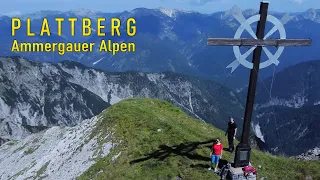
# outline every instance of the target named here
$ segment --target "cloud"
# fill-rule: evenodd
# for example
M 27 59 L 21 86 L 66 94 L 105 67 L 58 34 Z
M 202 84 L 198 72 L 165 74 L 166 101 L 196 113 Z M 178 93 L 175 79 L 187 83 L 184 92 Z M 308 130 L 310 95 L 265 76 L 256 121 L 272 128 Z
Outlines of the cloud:
M 305 0 L 290 0 L 293 2 L 298 4 L 302 4 Z
M 202 6 L 208 3 L 213 2 L 222 2 L 225 0 L 160 0 L 160 2 L 164 2 L 173 1 L 181 3 L 189 3 L 190 5 L 197 6 Z
M 218 0 L 189 0 L 190 4 L 193 5 L 197 6 L 201 6 L 205 4 L 211 2 L 216 1 Z
M 23 15 L 22 14 L 20 11 L 13 11 L 11 12 L 2 14 L 10 17 L 11 17 Z
M 207 3 L 217 1 L 223 1 L 221 0 L 159 0 L 162 2 L 169 1 L 173 1 L 185 3 L 187 2 L 191 4 L 191 5 L 200 6 L 201 6 Z

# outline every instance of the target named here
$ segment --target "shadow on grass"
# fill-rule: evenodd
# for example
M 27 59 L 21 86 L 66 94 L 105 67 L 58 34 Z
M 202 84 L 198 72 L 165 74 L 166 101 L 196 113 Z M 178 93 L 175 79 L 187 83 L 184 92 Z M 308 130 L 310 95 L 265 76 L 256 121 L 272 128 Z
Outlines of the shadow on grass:
M 208 164 L 198 164 L 192 165 L 189 167 L 194 168 L 209 168 L 210 164 L 210 162 L 206 163 Z M 220 169 L 224 166 L 228 164 L 228 161 L 223 159 L 220 159 L 219 161 L 218 168 L 220 168 Z
M 186 157 L 192 160 L 197 160 L 210 162 L 210 157 L 206 157 L 195 153 L 193 151 L 197 149 L 200 145 L 205 145 L 210 143 L 212 144 L 214 141 L 214 139 L 212 140 L 201 142 L 196 142 L 182 143 L 179 145 L 170 146 L 164 145 L 160 145 L 157 150 L 153 152 L 146 155 L 146 157 L 134 160 L 129 163 L 133 164 L 149 160 L 150 159 L 155 159 L 159 161 L 163 161 L 164 160 L 168 157 L 173 154 L 177 156 L 181 156 Z M 211 148 L 211 145 L 209 145 L 205 147 L 207 147 Z

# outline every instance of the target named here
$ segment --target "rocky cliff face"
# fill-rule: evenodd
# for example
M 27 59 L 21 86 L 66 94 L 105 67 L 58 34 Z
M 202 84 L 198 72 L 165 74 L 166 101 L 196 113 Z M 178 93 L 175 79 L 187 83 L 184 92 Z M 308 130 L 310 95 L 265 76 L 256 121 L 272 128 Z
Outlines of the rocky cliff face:
M 296 158 L 300 160 L 320 160 L 320 148 L 315 148 L 311 150 L 309 150 L 309 151 L 298 156 Z
M 240 119 L 243 110 L 242 101 L 234 92 L 212 81 L 204 81 L 191 77 L 169 73 L 139 73 L 135 72 L 119 73 L 111 73 L 86 67 L 78 63 L 70 61 L 65 61 L 58 64 L 44 63 L 37 63 L 18 57 L 4 57 L 0 59 L 0 70 L 1 84 L 4 84 L 0 88 L 0 137 L 3 139 L 21 139 L 28 135 L 56 125 L 63 126 L 75 126 L 84 119 L 94 116 L 110 105 L 115 103 L 123 99 L 135 97 L 150 97 L 169 101 L 182 108 L 188 113 L 207 122 L 215 125 L 220 128 L 225 128 L 226 123 L 228 116 L 233 115 L 236 119 Z
M 256 98 L 256 119 L 253 126 L 257 136 L 265 143 L 263 148 L 275 153 L 286 154 L 292 156 L 296 156 L 303 153 L 320 146 L 320 133 L 319 129 L 320 109 L 320 78 L 319 74 L 320 70 L 320 61 L 310 61 L 290 67 L 275 75 L 274 79 L 272 78 L 267 79 L 259 84 L 258 86 Z M 273 88 L 271 89 L 271 83 Z
M 34 63 L 18 57 L 12 58 L 0 58 L 0 80 L 1 84 L 0 91 L 0 137 L 4 139 L 18 139 L 23 138 L 32 133 L 34 133 L 55 125 L 66 126 L 74 126 L 84 119 L 92 117 L 110 105 L 101 98 L 101 97 L 78 85 L 67 80 L 68 74 L 64 72 L 55 65 Z

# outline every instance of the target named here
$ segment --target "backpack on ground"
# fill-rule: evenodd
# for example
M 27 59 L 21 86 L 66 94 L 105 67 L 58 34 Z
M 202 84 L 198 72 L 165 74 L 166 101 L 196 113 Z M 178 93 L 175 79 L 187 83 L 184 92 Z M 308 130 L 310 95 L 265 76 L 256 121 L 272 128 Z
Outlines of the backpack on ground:
M 251 174 L 256 175 L 257 174 L 257 170 L 252 166 L 246 166 L 243 168 L 244 176 L 247 176 Z

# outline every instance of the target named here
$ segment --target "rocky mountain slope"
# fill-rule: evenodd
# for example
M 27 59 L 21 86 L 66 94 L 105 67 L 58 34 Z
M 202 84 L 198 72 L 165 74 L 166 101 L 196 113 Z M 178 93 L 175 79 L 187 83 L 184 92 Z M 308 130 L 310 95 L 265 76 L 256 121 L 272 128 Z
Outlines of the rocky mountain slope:
M 190 77 L 171 73 L 140 73 L 136 72 L 118 73 L 112 73 L 86 67 L 82 64 L 71 61 L 65 61 L 57 64 L 33 62 L 19 57 L 2 57 L 0 60 L 0 70 L 1 84 L 3 84 L 0 89 L 0 111 L 1 116 L 0 127 L 0 138 L 5 139 L 20 139 L 32 133 L 55 125 L 64 126 L 73 126 L 78 124 L 82 120 L 96 115 L 111 104 L 113 104 L 123 99 L 135 97 L 148 97 L 166 100 L 180 107 L 186 112 L 191 115 L 214 125 L 219 128 L 225 128 L 228 116 L 234 116 L 240 123 L 243 110 L 243 100 L 237 94 L 215 82 L 211 81 L 205 81 Z
M 107 155 L 111 148 L 115 146 L 112 142 L 103 143 L 100 148 L 98 145 L 97 137 L 88 140 L 98 119 L 96 117 L 83 121 L 81 124 L 74 127 L 60 127 L 56 126 L 28 137 L 22 141 L 11 141 L 0 147 L 0 160 L 1 164 L 0 177 L 1 180 L 10 179 L 28 179 L 32 178 L 37 179 L 71 179 L 80 175 L 95 163 L 94 158 L 103 157 Z
M 0 90 L 0 137 L 5 140 L 12 139 L 21 139 L 32 133 L 37 132 L 54 125 L 65 126 L 74 126 L 84 119 L 92 117 L 111 105 L 100 97 L 87 89 L 75 83 L 70 82 L 67 78 L 69 75 L 63 71 L 59 70 L 56 66 L 49 64 L 44 64 L 36 63 L 17 57 L 12 58 L 0 58 L 0 81 L 1 85 Z
M 270 78 L 265 80 L 258 85 L 256 100 L 256 105 L 257 117 L 254 123 L 256 128 L 256 134 L 265 141 L 268 150 L 279 153 L 284 153 L 290 155 L 298 155 L 320 146 L 320 134 L 318 129 L 318 125 L 320 117 L 320 78 L 319 74 L 320 70 L 320 61 L 310 61 L 290 67 L 275 75 L 275 79 Z M 271 97 L 270 96 L 270 89 L 272 83 Z
M 220 137 L 223 144 L 227 144 L 226 139 L 222 138 L 224 133 L 210 125 L 186 115 L 182 110 L 166 102 L 150 99 L 128 99 L 115 104 L 104 111 L 97 117 L 83 122 L 79 125 L 72 128 L 53 127 L 45 131 L 33 135 L 22 141 L 8 142 L 0 147 L 0 179 L 22 179 L 26 178 L 57 179 L 99 179 L 198 179 L 221 179 L 212 172 L 208 170 L 210 146 L 215 138 Z M 259 178 L 274 179 L 319 179 L 320 175 L 318 170 L 320 167 L 318 162 L 307 162 L 273 156 L 254 150 L 251 157 L 252 164 L 259 168 Z M 233 158 L 230 153 L 224 152 L 220 166 Z
M 45 17 L 49 19 L 50 27 L 52 31 L 52 36 L 48 37 L 42 37 L 38 36 L 30 38 L 25 35 L 26 29 L 23 25 L 16 38 L 11 36 L 11 21 L 9 17 L 4 16 L 0 18 L 0 39 L 2 43 L 1 47 L 0 55 L 18 55 L 26 57 L 33 60 L 55 62 L 68 59 L 80 62 L 86 65 L 110 71 L 124 71 L 131 70 L 149 72 L 160 72 L 167 71 L 180 73 L 223 81 L 229 74 L 231 70 L 226 68 L 235 58 L 231 47 L 209 47 L 206 45 L 207 37 L 233 37 L 239 24 L 232 16 L 234 12 L 238 11 L 237 6 L 227 11 L 208 14 L 204 14 L 179 10 L 138 8 L 128 12 L 111 13 L 97 12 L 85 10 L 61 12 L 53 11 L 44 11 L 20 16 L 24 20 L 27 16 L 32 18 L 32 26 L 34 30 L 41 28 L 41 19 Z M 101 39 L 112 39 L 112 41 L 118 41 L 135 42 L 137 49 L 135 53 L 120 53 L 114 56 L 109 53 L 100 53 L 96 51 L 93 53 L 67 53 L 65 56 L 61 56 L 56 53 L 26 53 L 12 54 L 10 51 L 13 38 L 24 42 L 28 41 L 35 42 L 55 42 L 59 41 L 68 42 L 80 42 L 87 41 L 100 43 Z M 290 47 L 286 48 L 280 59 L 279 70 L 294 64 L 301 62 L 320 58 L 317 52 L 320 41 L 320 38 L 317 32 L 320 28 L 319 14 L 319 10 L 311 9 L 305 12 L 289 14 L 294 17 L 285 26 L 287 34 L 287 38 L 310 38 L 314 41 L 312 47 Z M 65 17 L 63 18 L 76 17 L 78 18 L 89 17 L 93 19 L 92 26 L 96 30 L 96 17 L 103 17 L 107 18 L 106 27 L 109 27 L 111 17 L 117 17 L 124 21 L 129 17 L 135 18 L 137 22 L 137 35 L 133 37 L 129 37 L 125 35 L 124 30 L 120 37 L 110 37 L 110 35 L 103 37 L 98 37 L 94 34 L 89 37 L 84 37 L 80 36 L 81 28 L 76 28 L 76 34 L 73 38 L 70 34 L 70 26 L 66 20 L 63 24 L 63 37 L 57 37 L 57 28 L 54 17 Z M 228 86 L 237 87 L 243 87 L 247 84 L 248 70 L 240 66 L 234 73 L 227 84 Z M 253 9 L 242 12 L 247 18 L 258 13 L 258 11 Z M 270 71 L 266 69 L 262 69 L 260 74 L 264 76 L 270 75 Z M 269 12 L 278 18 L 282 17 L 285 13 Z M 273 27 L 268 22 L 266 32 Z M 81 21 L 77 21 L 76 27 L 81 27 Z M 248 37 L 248 33 L 244 33 L 242 37 Z M 272 38 L 278 38 L 277 32 Z M 122 29 L 125 30 L 125 22 Z M 273 53 L 275 49 L 270 48 Z M 245 52 L 245 48 L 240 51 Z M 265 56 L 262 61 L 266 60 Z
M 309 151 L 298 156 L 295 158 L 302 160 L 320 160 L 320 148 L 316 148 L 309 150 Z

